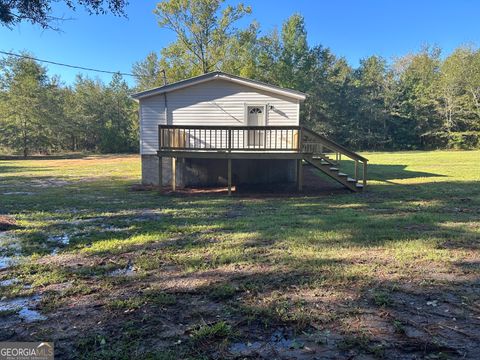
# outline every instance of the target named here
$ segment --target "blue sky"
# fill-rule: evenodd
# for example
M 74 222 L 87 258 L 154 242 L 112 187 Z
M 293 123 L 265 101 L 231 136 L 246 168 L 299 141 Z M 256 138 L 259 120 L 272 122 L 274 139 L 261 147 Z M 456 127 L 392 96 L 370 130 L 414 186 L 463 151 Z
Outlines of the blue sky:
M 480 1 L 470 0 L 398 0 L 346 0 L 342 1 L 298 0 L 293 1 L 281 0 L 245 0 L 244 3 L 252 6 L 253 14 L 241 22 L 241 26 L 256 19 L 261 25 L 262 31 L 266 32 L 276 27 L 280 28 L 283 21 L 295 11 L 305 16 L 310 45 L 321 44 L 331 48 L 335 54 L 345 57 L 351 65 L 357 66 L 360 59 L 373 54 L 380 55 L 390 60 L 395 56 L 400 56 L 419 49 L 424 43 L 439 45 L 447 53 L 461 44 L 480 45 Z M 12 30 L 0 27 L 0 50 L 13 51 L 28 50 L 39 58 L 60 62 L 115 71 L 130 72 L 133 63 L 142 59 L 151 51 L 157 51 L 175 39 L 169 30 L 158 28 L 152 11 L 157 1 L 143 0 L 131 0 L 127 9 L 128 19 L 115 17 L 111 15 L 89 16 L 80 9 L 74 13 L 59 5 L 54 6 L 55 14 L 75 18 L 60 24 L 63 32 L 56 32 L 23 23 Z M 48 65 L 50 74 L 58 74 L 67 83 L 72 83 L 78 70 Z M 98 76 L 105 81 L 109 81 L 111 76 L 88 73 L 91 77 Z

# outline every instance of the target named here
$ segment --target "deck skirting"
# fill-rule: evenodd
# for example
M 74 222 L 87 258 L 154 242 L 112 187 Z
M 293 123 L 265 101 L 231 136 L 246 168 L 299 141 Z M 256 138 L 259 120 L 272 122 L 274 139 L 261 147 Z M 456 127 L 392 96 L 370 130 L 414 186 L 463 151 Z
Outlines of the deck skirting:
M 180 188 L 192 186 L 198 187 L 205 186 L 227 186 L 229 173 L 231 174 L 231 180 L 234 185 L 243 185 L 281 183 L 290 183 L 296 181 L 296 166 L 298 160 L 294 159 L 234 158 L 223 158 L 181 157 L 176 157 L 175 166 L 176 175 L 175 178 L 175 187 Z M 143 184 L 154 185 L 159 185 L 158 158 L 156 155 L 142 155 L 142 176 Z M 172 187 L 172 171 L 173 157 L 162 157 L 162 182 L 163 186 Z M 228 165 L 229 161 L 231 163 L 230 172 Z

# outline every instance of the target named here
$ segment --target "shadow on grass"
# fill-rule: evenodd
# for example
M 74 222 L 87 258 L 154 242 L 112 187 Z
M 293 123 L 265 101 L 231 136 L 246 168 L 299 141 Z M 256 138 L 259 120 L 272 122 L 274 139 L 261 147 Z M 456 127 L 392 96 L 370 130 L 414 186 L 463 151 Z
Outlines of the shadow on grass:
M 111 156 L 109 155 L 103 155 L 92 153 L 70 153 L 68 154 L 63 154 L 41 155 L 29 155 L 28 157 L 24 157 L 21 155 L 0 155 L 0 160 L 28 160 L 26 161 L 35 160 L 54 160 L 77 159 L 82 159 L 87 158 L 93 156 L 99 156 L 106 157 Z M 111 155 L 112 156 L 119 156 L 120 154 Z
M 46 166 L 40 167 L 32 167 L 12 166 L 0 164 L 0 174 L 5 173 L 29 172 L 39 172 L 39 171 L 43 172 L 47 171 L 53 167 L 44 167 Z
M 435 182 L 398 186 L 384 184 L 371 186 L 366 193 L 301 197 L 257 198 L 230 198 L 223 196 L 193 197 L 160 196 L 155 192 L 128 192 L 124 182 L 103 179 L 94 183 L 78 183 L 75 188 L 43 188 L 42 196 L 20 197 L 7 200 L 8 209 L 35 223 L 17 234 L 27 253 L 47 253 L 58 244 L 46 241 L 50 235 L 71 234 L 71 242 L 61 248 L 74 260 L 67 264 L 57 263 L 51 259 L 41 267 L 34 264 L 18 269 L 17 276 L 27 279 L 44 276 L 42 286 L 63 282 L 73 282 L 73 290 L 52 291 L 53 316 L 58 322 L 38 323 L 38 338 L 58 341 L 60 358 L 68 358 L 74 348 L 88 359 L 109 350 L 112 358 L 127 354 L 141 357 L 145 349 L 158 347 L 180 357 L 224 358 L 229 356 L 222 339 L 209 339 L 200 345 L 191 343 L 193 329 L 223 320 L 231 324 L 236 333 L 235 340 L 251 343 L 267 338 L 279 328 L 294 328 L 293 337 L 319 350 L 331 352 L 331 358 L 350 357 L 363 354 L 395 359 L 404 355 L 470 357 L 479 352 L 478 311 L 473 303 L 478 295 L 479 277 L 473 274 L 449 282 L 447 274 L 438 274 L 431 265 L 436 261 L 427 257 L 422 269 L 409 269 L 411 275 L 391 280 L 389 270 L 399 275 L 408 268 L 389 268 L 389 264 L 409 262 L 408 244 L 414 242 L 412 265 L 424 249 L 431 253 L 438 249 L 479 249 L 478 231 L 466 224 L 477 221 L 480 214 L 480 189 L 477 182 Z M 403 243 L 408 247 L 395 259 L 384 259 L 364 250 L 392 245 Z M 125 266 L 130 260 L 143 276 L 117 279 L 106 275 L 116 267 Z M 31 340 L 32 325 L 22 325 L 9 338 Z M 176 294 L 176 303 L 167 296 L 153 301 L 152 293 L 144 297 L 145 288 Z M 478 262 L 452 264 L 461 271 L 476 271 Z M 345 256 L 344 251 L 363 251 L 364 256 Z M 77 332 L 64 335 L 63 330 L 74 326 Z M 101 295 L 97 298 L 78 301 L 92 293 Z M 322 342 L 311 342 L 318 335 Z M 76 254 L 88 246 L 91 250 Z M 82 347 L 80 339 L 89 339 Z
M 42 195 L 4 197 L 13 208 L 22 210 L 28 220 L 28 212 L 39 207 L 31 204 L 42 199 L 41 212 L 52 212 L 51 220 L 18 234 L 26 255 L 35 252 L 46 255 L 56 243 L 47 241 L 52 234 L 58 236 L 66 234 L 72 237 L 70 243 L 62 247 L 64 251 L 85 246 L 94 246 L 88 254 L 108 254 L 111 247 L 117 253 L 135 250 L 152 243 L 162 243 L 170 251 L 192 251 L 196 249 L 206 252 L 215 247 L 214 255 L 189 260 L 180 256 L 179 263 L 194 268 L 202 261 L 207 268 L 238 260 L 261 263 L 264 250 L 270 248 L 279 250 L 294 247 L 308 247 L 313 249 L 358 247 L 367 248 L 412 241 L 446 249 L 480 249 L 479 233 L 467 224 L 478 219 L 480 212 L 480 189 L 475 182 L 449 182 L 427 183 L 397 187 L 393 185 L 373 185 L 368 192 L 360 194 L 339 194 L 328 196 L 261 198 L 230 198 L 223 196 L 184 197 L 162 196 L 155 192 L 129 192 L 120 187 L 116 188 L 107 183 L 100 182 L 95 184 L 77 184 L 78 189 L 72 196 L 69 187 L 43 188 Z M 233 239 L 231 246 L 217 248 L 225 239 Z M 138 239 L 138 244 L 131 240 L 132 236 Z M 96 198 L 97 193 L 102 193 L 102 197 Z
M 407 169 L 408 165 L 377 164 L 373 163 L 369 163 L 367 169 L 367 176 L 368 180 L 372 180 L 388 182 L 390 181 L 388 180 L 401 179 L 428 178 L 433 177 L 446 177 L 446 175 L 426 172 L 409 170 Z M 340 164 L 345 171 L 350 175 L 354 175 L 354 165 L 353 161 L 341 161 Z M 361 163 L 359 166 L 359 172 L 361 178 L 362 168 Z

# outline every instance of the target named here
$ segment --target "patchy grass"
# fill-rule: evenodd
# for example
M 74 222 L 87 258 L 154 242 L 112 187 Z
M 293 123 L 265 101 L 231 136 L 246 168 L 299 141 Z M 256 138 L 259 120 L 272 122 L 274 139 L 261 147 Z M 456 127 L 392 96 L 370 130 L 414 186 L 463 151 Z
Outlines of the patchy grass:
M 231 326 L 224 321 L 222 321 L 211 325 L 205 325 L 201 326 L 197 329 L 192 332 L 192 338 L 195 343 L 202 343 L 214 341 L 220 339 L 226 339 L 232 335 L 232 330 Z
M 223 300 L 228 299 L 232 297 L 237 293 L 237 289 L 233 286 L 229 284 L 220 284 L 222 285 L 214 286 L 210 289 L 208 289 L 208 293 L 209 297 L 215 300 Z
M 143 358 L 150 359 L 269 358 L 276 354 L 291 358 L 372 356 L 377 357 L 473 358 L 480 350 L 480 296 L 479 292 L 480 258 L 480 151 L 364 153 L 370 159 L 368 191 L 357 195 L 339 191 L 336 195 L 296 196 L 160 196 L 154 191 L 133 192 L 128 189 L 140 180 L 139 156 L 88 156 L 71 158 L 0 161 L 0 218 L 10 225 L 0 232 L 1 256 L 16 260 L 0 272 L 0 306 L 1 338 L 22 341 L 54 341 L 58 358 Z M 1 310 L 1 301 L 39 295 L 38 309 L 48 320 L 24 324 L 12 310 Z
M 18 314 L 19 310 L 20 309 L 3 309 L 1 310 L 0 311 L 0 318 L 7 317 L 11 315 L 13 315 Z

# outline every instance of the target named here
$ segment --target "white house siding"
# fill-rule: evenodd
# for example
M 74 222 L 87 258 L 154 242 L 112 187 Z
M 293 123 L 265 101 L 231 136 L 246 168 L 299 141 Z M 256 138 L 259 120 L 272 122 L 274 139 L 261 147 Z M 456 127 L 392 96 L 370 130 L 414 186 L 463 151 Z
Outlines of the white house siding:
M 140 141 L 141 153 L 142 155 L 155 154 L 158 149 L 158 124 L 165 124 L 165 117 L 164 96 L 162 95 L 144 99 L 140 101 Z
M 299 100 L 255 89 L 242 85 L 219 79 L 210 81 L 167 93 L 168 124 L 179 125 L 203 125 L 242 126 L 246 125 L 245 105 L 267 105 L 266 125 L 277 126 L 299 125 Z M 141 154 L 155 154 L 158 147 L 158 124 L 166 124 L 164 109 L 164 95 L 159 95 L 141 100 Z M 199 135 L 194 135 L 197 141 L 209 143 L 210 139 L 204 139 Z

